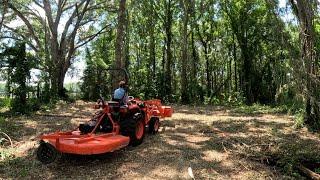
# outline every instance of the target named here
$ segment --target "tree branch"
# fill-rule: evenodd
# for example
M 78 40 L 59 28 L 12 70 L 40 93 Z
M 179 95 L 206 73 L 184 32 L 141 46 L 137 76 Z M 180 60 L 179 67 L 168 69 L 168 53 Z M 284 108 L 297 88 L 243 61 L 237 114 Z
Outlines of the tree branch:
M 73 31 L 68 38 L 69 46 L 69 50 L 66 60 L 66 64 L 70 63 L 71 58 L 76 49 L 75 48 L 75 39 L 77 32 L 78 28 L 80 27 L 80 23 L 84 15 L 87 10 L 87 8 L 90 2 L 90 0 L 87 0 L 85 5 L 84 5 L 83 9 L 81 13 L 78 13 L 78 16 L 77 21 L 73 30 Z M 76 13 L 78 9 L 76 6 Z
M 87 0 L 85 6 L 84 5 L 83 9 L 81 13 L 78 12 L 78 8 L 76 8 L 76 11 L 78 15 L 77 15 L 78 17 L 74 28 L 72 32 L 68 38 L 68 42 L 70 42 L 69 45 L 69 50 L 75 49 L 74 48 L 74 42 L 77 32 L 78 28 L 80 27 L 80 23 L 83 18 L 84 15 L 87 10 L 87 8 L 89 4 L 90 0 Z
M 44 0 L 43 2 L 44 4 L 44 8 L 46 16 L 48 20 L 50 30 L 54 36 L 57 36 L 57 29 L 55 25 L 55 22 L 53 20 L 51 6 L 48 0 Z
M 45 8 L 36 0 L 33 0 L 33 1 L 35 4 L 43 9 Z
M 73 20 L 76 16 L 77 12 L 77 8 L 75 8 L 75 9 L 70 17 L 66 23 L 65 27 L 64 28 L 63 32 L 61 36 L 60 47 L 60 49 L 66 49 L 66 36 L 70 26 L 72 24 Z M 88 0 L 82 0 L 79 5 L 80 6 L 81 6 Z M 72 5 L 71 7 L 75 6 L 76 5 Z
M 104 27 L 96 33 L 86 37 L 80 41 L 85 41 L 83 42 L 82 43 L 77 45 L 75 48 L 75 50 L 81 47 L 91 41 L 96 37 L 99 35 L 104 33 L 108 31 L 104 31 L 106 28 L 111 26 L 110 24 Z
M 67 1 L 62 2 L 64 1 L 63 0 L 59 0 L 58 2 L 58 6 L 57 13 L 54 23 L 54 27 L 56 27 L 57 28 L 59 24 L 60 20 L 63 10 L 64 3 Z
M 2 16 L 0 22 L 0 32 L 1 32 L 3 21 L 4 23 L 4 19 L 7 11 L 8 3 L 8 2 L 9 1 L 5 0 L 4 1 L 2 4 L 3 9 L 2 10 Z
M 41 46 L 40 42 L 38 38 L 35 34 L 35 32 L 31 24 L 23 14 L 14 6 L 10 3 L 8 3 L 9 8 L 13 10 L 25 24 L 27 27 L 32 36 L 36 42 L 38 47 L 42 47 Z
M 20 33 L 16 28 L 12 28 L 4 24 L 3 23 L 3 27 L 4 27 L 14 33 L 18 35 L 19 36 L 21 36 L 22 40 L 27 40 L 28 38 Z M 33 45 L 31 41 L 27 41 L 28 45 L 36 52 L 40 51 Z M 11 39 L 12 39 L 21 40 L 16 38 L 17 37 L 12 37 L 11 35 Z M 7 38 L 10 38 L 8 35 Z

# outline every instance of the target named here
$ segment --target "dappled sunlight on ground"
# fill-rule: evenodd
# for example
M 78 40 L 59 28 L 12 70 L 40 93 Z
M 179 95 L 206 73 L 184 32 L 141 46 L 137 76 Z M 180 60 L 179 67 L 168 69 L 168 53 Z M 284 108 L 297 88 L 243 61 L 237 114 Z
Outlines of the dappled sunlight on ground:
M 59 179 L 86 179 L 90 178 L 97 179 L 105 178 L 110 179 L 190 179 L 187 168 L 191 168 L 196 179 L 281 179 L 285 177 L 280 169 L 273 165 L 267 165 L 266 161 L 278 158 L 284 153 L 292 153 L 285 149 L 292 148 L 297 153 L 301 153 L 299 147 L 319 148 L 319 135 L 308 133 L 305 129 L 299 130 L 294 129 L 292 117 L 282 114 L 265 114 L 261 113 L 249 115 L 242 113 L 233 112 L 231 108 L 219 107 L 205 107 L 201 108 L 184 106 L 176 106 L 174 116 L 163 121 L 158 135 L 147 135 L 143 144 L 137 147 L 130 147 L 111 153 L 95 156 L 86 156 L 66 155 L 59 162 L 48 165 L 43 165 L 35 159 L 34 152 L 37 146 L 38 136 L 42 134 L 59 130 L 68 130 L 76 128 L 79 123 L 90 119 L 95 111 L 92 107 L 93 103 L 86 103 L 78 101 L 72 104 L 59 103 L 57 108 L 43 112 L 39 112 L 29 117 L 13 117 L 5 119 L 13 130 L 7 133 L 13 138 L 14 148 L 10 150 L 15 156 L 0 162 L 0 178 Z

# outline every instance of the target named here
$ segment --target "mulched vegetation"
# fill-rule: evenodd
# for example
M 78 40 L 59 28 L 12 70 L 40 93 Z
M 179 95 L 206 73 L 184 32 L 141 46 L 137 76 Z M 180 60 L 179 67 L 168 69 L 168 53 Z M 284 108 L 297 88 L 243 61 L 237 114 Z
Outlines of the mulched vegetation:
M 305 129 L 295 130 L 292 117 L 266 109 L 254 112 L 247 116 L 246 111 L 223 107 L 206 107 L 174 106 L 175 111 L 174 116 L 163 121 L 159 134 L 146 136 L 144 143 L 137 147 L 130 147 L 111 153 L 93 156 L 85 156 L 65 155 L 59 162 L 48 165 L 43 165 L 35 159 L 34 151 L 37 147 L 38 135 L 58 130 L 68 130 L 77 127 L 78 123 L 89 119 L 94 110 L 90 108 L 92 104 L 79 101 L 72 104 L 59 103 L 55 109 L 49 111 L 39 112 L 31 116 L 8 117 L 0 122 L 0 128 L 10 136 L 13 142 L 13 147 L 6 141 L 0 145 L 0 179 L 96 179 L 190 179 L 190 169 L 196 179 L 301 179 L 305 178 L 298 168 L 298 164 L 304 164 L 315 172 L 320 170 L 316 165 L 320 162 L 319 141 L 319 135 L 310 133 Z

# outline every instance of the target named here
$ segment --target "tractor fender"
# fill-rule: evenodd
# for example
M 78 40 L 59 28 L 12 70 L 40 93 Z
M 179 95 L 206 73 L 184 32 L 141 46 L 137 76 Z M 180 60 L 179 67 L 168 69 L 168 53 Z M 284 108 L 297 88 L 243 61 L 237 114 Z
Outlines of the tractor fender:
M 153 110 L 152 115 L 155 116 L 161 116 L 161 114 L 159 110 Z
M 132 111 L 136 109 L 140 110 L 140 108 L 137 104 L 133 104 L 128 107 L 129 111 Z
M 138 105 L 134 104 L 135 105 L 130 105 L 128 108 L 128 112 L 126 116 L 128 117 L 132 116 L 130 117 L 135 117 L 132 119 L 136 120 L 140 120 L 138 119 L 144 118 L 144 113 L 140 108 Z

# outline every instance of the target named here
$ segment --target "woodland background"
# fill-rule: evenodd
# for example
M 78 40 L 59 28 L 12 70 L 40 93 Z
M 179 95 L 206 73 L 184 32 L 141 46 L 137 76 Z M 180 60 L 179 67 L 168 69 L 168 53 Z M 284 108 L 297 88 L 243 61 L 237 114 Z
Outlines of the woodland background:
M 296 122 L 308 125 L 312 131 L 320 129 L 319 92 L 319 56 L 320 46 L 319 1 L 313 1 L 243 0 L 183 0 L 139 1 L 121 0 L 117 1 L 95 0 L 58 0 L 54 1 L 44 0 L 1 0 L 0 15 L 0 58 L 1 78 L 0 91 L 2 96 L 0 105 L 9 108 L 12 113 L 29 113 L 37 110 L 47 104 L 53 104 L 60 99 L 71 101 L 79 99 L 96 101 L 100 93 L 108 98 L 123 75 L 117 72 L 105 73 L 104 68 L 112 67 L 127 69 L 130 75 L 130 95 L 143 99 L 158 98 L 168 103 L 226 105 L 234 106 L 259 104 L 282 107 L 285 112 L 296 114 Z M 86 61 L 80 83 L 65 83 L 66 73 L 80 77 L 74 62 Z M 287 5 L 279 7 L 280 3 Z

